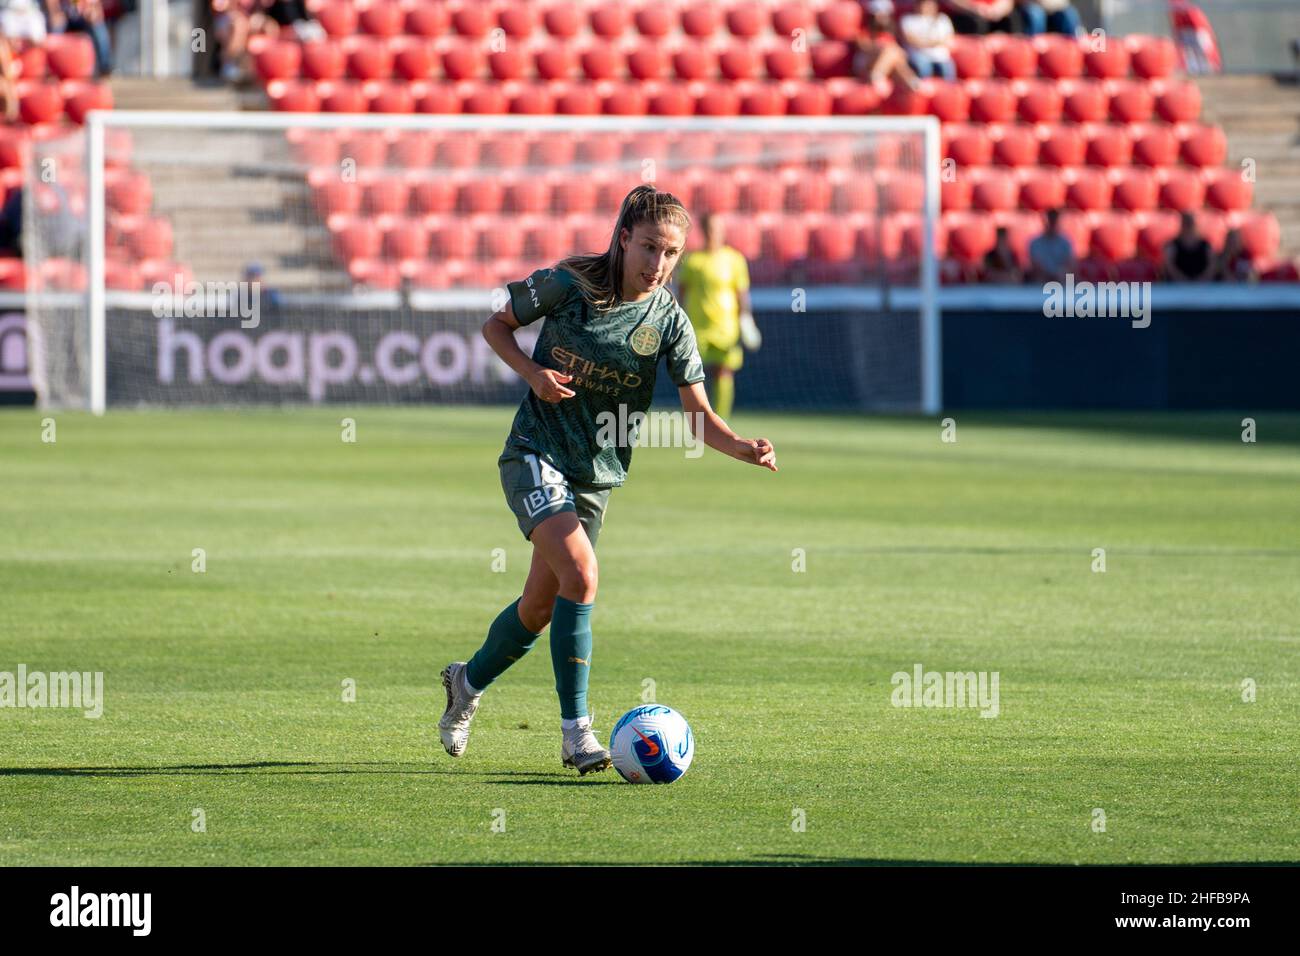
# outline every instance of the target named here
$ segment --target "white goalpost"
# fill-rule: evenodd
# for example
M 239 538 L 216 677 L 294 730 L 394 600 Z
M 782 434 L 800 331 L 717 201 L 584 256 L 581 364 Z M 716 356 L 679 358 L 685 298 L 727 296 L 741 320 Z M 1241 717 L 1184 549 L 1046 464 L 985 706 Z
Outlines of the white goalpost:
M 80 132 L 35 144 L 28 168 L 24 234 L 34 382 L 43 405 L 104 411 L 111 406 L 514 401 L 521 383 L 472 334 L 504 300 L 504 284 L 570 254 L 606 249 L 622 194 L 643 181 L 681 197 L 695 222 L 687 249 L 698 249 L 701 213 L 721 212 L 730 243 L 749 259 L 753 309 L 764 334 L 763 349 L 747 355 L 736 406 L 936 413 L 942 408 L 941 320 L 938 307 L 939 127 L 934 117 L 704 118 L 490 115 L 416 115 L 95 111 Z

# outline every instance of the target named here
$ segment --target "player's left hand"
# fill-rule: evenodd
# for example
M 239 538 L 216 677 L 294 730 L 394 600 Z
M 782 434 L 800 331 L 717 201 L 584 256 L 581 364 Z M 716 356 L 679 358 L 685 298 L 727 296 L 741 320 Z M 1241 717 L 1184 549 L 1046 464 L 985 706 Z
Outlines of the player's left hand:
M 738 458 L 762 467 L 765 467 L 774 472 L 778 471 L 776 463 L 774 446 L 765 438 L 756 439 L 738 439 Z

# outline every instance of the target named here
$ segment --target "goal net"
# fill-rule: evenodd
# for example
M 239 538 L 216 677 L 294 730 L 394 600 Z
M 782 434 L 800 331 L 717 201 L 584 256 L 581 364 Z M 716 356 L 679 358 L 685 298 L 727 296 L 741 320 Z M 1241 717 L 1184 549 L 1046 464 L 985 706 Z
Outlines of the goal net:
M 25 235 L 34 383 L 46 407 L 321 403 L 480 403 L 517 401 L 524 386 L 477 334 L 483 320 L 506 302 L 505 284 L 570 255 L 607 250 L 621 200 L 644 181 L 678 196 L 693 216 L 686 252 L 702 248 L 701 216 L 710 211 L 722 218 L 726 243 L 745 255 L 762 346 L 745 354 L 736 389 L 736 408 L 937 411 L 939 404 L 939 349 L 934 238 L 938 216 L 938 126 L 931 117 L 701 118 L 150 112 L 94 112 L 83 131 L 36 143 L 28 168 Z M 538 333 L 534 326 L 517 333 L 526 352 Z M 665 374 L 656 398 L 676 399 Z

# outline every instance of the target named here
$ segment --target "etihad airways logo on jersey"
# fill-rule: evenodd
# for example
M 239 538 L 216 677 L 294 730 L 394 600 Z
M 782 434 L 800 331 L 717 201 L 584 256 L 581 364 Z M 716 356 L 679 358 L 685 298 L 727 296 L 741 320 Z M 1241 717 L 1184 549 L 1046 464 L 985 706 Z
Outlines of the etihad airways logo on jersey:
M 633 372 L 626 372 L 603 365 L 598 366 L 593 362 L 574 352 L 555 345 L 551 350 L 551 358 L 560 364 L 559 370 L 586 379 L 582 384 L 602 384 L 612 379 L 620 385 L 631 388 L 640 385 L 642 381 L 641 377 Z

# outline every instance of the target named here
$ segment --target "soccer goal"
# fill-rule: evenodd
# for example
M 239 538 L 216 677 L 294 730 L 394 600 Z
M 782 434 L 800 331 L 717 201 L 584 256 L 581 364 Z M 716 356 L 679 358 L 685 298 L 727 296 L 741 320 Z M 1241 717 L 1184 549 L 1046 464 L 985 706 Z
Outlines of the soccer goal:
M 939 127 L 933 117 L 691 118 L 591 116 L 112 112 L 92 112 L 82 131 L 35 143 L 27 174 L 25 246 L 33 379 L 43 405 L 104 411 L 107 407 L 316 403 L 478 403 L 518 401 L 522 384 L 477 335 L 483 320 L 506 302 L 505 284 L 566 256 L 607 250 L 620 202 L 629 189 L 648 181 L 682 199 L 693 218 L 686 251 L 701 249 L 704 213 L 720 215 L 727 243 L 745 255 L 762 346 L 746 354 L 737 381 L 736 408 L 937 412 L 941 404 L 935 241 L 939 214 Z M 527 350 L 537 330 L 518 333 Z M 676 398 L 663 375 L 664 398 Z

